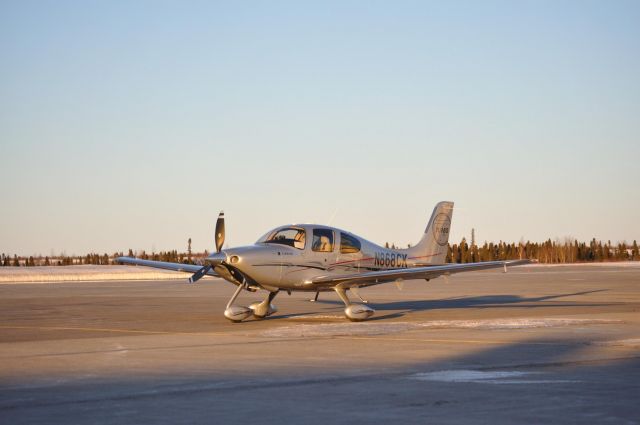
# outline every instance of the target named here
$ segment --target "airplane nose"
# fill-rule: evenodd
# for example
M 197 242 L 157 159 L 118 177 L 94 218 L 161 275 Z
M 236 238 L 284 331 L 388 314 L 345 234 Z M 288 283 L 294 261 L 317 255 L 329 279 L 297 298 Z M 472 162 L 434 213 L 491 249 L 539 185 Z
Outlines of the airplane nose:
M 219 253 L 214 253 L 209 256 L 205 259 L 205 263 L 211 264 L 214 268 L 217 264 L 218 265 L 227 260 L 227 255 L 222 252 L 217 252 Z

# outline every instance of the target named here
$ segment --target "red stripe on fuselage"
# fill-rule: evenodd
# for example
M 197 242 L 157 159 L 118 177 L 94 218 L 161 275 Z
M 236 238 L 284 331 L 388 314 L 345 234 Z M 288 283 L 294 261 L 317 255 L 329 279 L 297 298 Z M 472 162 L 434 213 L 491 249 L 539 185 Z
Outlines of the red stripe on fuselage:
M 365 261 L 372 260 L 375 258 L 371 257 L 369 258 L 365 258 L 353 260 L 338 262 L 330 264 L 330 266 L 338 265 L 343 264 L 360 261 Z

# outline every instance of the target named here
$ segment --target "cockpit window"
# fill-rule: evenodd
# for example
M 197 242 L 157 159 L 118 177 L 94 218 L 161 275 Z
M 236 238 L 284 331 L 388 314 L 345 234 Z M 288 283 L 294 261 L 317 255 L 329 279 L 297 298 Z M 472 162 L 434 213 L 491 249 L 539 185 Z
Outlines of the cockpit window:
M 283 228 L 276 231 L 267 238 L 263 243 L 271 243 L 287 245 L 299 249 L 304 249 L 305 245 L 306 234 L 304 229 L 300 228 L 288 227 L 290 228 Z
M 358 239 L 345 233 L 341 232 L 340 235 L 340 252 L 344 254 L 351 253 L 355 253 L 360 252 L 361 248 L 361 244 Z
M 333 231 L 326 229 L 313 229 L 313 235 L 312 250 L 318 252 L 332 252 L 334 244 Z

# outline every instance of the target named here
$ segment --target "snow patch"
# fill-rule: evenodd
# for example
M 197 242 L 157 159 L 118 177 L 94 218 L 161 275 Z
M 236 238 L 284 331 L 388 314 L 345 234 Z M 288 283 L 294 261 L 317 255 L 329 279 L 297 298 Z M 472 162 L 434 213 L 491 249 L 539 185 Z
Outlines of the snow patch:
M 113 265 L 113 266 L 79 265 L 77 266 L 53 266 L 31 267 L 0 267 L 0 283 L 48 283 L 52 282 L 85 281 L 138 280 L 185 279 L 190 275 L 188 273 L 169 271 L 142 267 L 122 266 Z
M 518 379 L 524 377 L 539 376 L 541 372 L 507 371 L 487 371 L 465 370 L 445 370 L 443 371 L 420 373 L 410 376 L 411 379 L 426 381 L 458 383 L 473 383 L 496 384 L 538 384 L 561 383 L 573 383 L 579 381 L 567 380 L 533 379 Z
M 597 341 L 591 342 L 591 345 L 604 346 L 615 346 L 636 347 L 640 347 L 640 338 L 636 338 L 634 339 L 627 339 L 607 341 Z
M 522 318 L 518 319 L 499 319 L 477 320 L 465 320 L 433 321 L 421 323 L 417 324 L 422 327 L 431 328 L 452 328 L 475 329 L 487 329 L 491 330 L 504 329 L 518 329 L 537 328 L 600 324 L 618 324 L 623 322 L 619 320 L 589 319 L 548 318 Z
M 570 319 L 554 318 L 552 319 L 510 319 L 433 321 L 425 322 L 391 322 L 385 323 L 375 322 L 353 323 L 311 324 L 302 324 L 275 328 L 266 331 L 261 334 L 267 337 L 322 337 L 343 336 L 380 335 L 427 328 L 438 329 L 483 329 L 487 330 L 518 329 L 603 324 L 612 324 L 623 323 L 622 321 L 614 320 L 582 319 Z M 306 316 L 298 316 L 302 319 Z M 332 319 L 336 316 L 328 316 Z
M 264 331 L 262 335 L 268 337 L 321 337 L 342 336 L 377 335 L 401 332 L 414 328 L 416 325 L 406 322 L 396 322 L 392 323 L 350 323 L 328 324 L 304 324 L 292 326 L 281 327 Z

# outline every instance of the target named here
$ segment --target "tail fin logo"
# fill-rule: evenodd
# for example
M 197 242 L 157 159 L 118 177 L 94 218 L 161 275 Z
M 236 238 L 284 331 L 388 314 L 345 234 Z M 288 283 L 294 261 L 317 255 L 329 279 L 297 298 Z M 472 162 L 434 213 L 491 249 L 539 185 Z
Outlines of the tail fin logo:
M 441 213 L 436 216 L 436 217 L 432 225 L 433 236 L 436 241 L 438 245 L 443 246 L 448 243 L 450 227 L 451 223 L 451 218 L 447 214 Z

